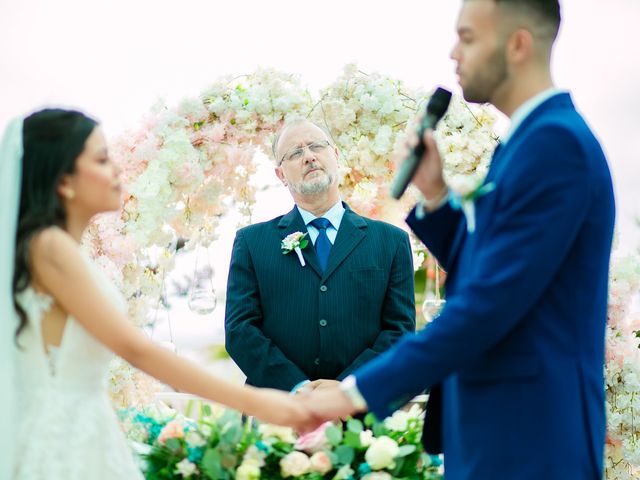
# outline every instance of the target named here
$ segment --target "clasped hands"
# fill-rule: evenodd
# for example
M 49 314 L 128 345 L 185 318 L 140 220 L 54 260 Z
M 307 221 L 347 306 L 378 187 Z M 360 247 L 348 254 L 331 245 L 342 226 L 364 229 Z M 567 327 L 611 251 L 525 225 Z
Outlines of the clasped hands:
M 340 388 L 340 382 L 336 380 L 319 379 L 308 383 L 300 388 L 294 395 L 293 399 L 301 405 L 309 414 L 308 420 L 302 424 L 299 429 L 302 434 L 316 429 L 325 422 L 339 419 L 343 419 L 361 412 L 355 408 L 352 402 Z

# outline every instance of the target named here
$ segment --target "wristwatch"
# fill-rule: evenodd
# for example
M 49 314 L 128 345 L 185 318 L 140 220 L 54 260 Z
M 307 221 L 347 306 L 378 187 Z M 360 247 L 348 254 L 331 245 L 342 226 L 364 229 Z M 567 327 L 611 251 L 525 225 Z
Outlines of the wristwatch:
M 343 380 L 342 380 L 339 386 L 340 390 L 347 396 L 352 403 L 355 408 L 359 411 L 367 411 L 367 405 L 366 401 L 360 392 L 357 386 L 356 379 L 354 375 L 350 375 Z

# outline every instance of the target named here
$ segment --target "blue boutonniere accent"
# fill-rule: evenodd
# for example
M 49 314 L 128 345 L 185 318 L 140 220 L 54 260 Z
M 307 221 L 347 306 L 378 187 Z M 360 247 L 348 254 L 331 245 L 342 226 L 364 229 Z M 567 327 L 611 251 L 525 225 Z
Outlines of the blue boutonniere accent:
M 469 192 L 461 194 L 451 190 L 449 201 L 452 208 L 462 211 L 465 216 L 467 224 L 467 229 L 468 233 L 473 233 L 476 227 L 475 212 L 475 200 L 491 192 L 496 188 L 495 183 L 491 182 L 486 184 L 482 184 Z

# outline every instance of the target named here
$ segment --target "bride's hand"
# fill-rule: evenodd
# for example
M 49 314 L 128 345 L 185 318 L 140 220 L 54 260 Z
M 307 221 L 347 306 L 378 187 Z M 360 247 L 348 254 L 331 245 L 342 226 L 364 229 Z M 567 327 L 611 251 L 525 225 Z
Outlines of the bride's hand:
M 314 418 L 310 411 L 299 401 L 287 393 L 272 389 L 256 389 L 255 406 L 252 412 L 245 412 L 254 416 L 264 422 L 279 425 L 291 427 L 299 431 L 307 429 L 310 424 L 314 424 Z

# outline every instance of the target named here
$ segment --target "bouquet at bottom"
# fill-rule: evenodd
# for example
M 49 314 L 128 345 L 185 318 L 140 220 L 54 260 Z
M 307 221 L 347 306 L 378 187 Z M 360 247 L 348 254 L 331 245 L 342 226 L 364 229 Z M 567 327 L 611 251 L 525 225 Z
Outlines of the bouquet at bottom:
M 121 419 L 128 438 L 141 458 L 144 473 L 147 480 L 181 479 L 188 478 L 195 480 L 256 480 L 260 479 L 343 480 L 443 480 L 442 458 L 425 453 L 420 442 L 424 414 L 416 405 L 407 411 L 401 410 L 379 423 L 371 413 L 364 420 L 352 419 L 337 424 L 328 422 L 309 434 L 298 436 L 289 428 L 257 423 L 233 411 L 201 404 L 199 420 L 190 419 L 172 410 L 155 407 L 140 410 L 130 409 L 121 412 Z

